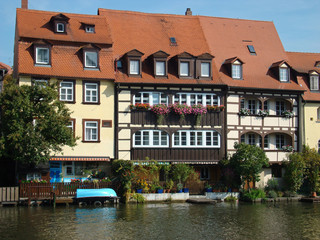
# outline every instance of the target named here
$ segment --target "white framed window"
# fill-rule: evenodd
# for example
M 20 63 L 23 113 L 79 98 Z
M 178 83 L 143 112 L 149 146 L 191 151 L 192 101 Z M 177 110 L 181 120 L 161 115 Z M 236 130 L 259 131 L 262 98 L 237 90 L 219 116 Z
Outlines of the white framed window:
M 173 136 L 172 143 L 173 147 L 177 147 L 196 148 L 219 148 L 220 146 L 220 135 L 218 132 L 214 131 L 188 130 L 180 130 L 173 134 Z
M 276 101 L 276 114 L 277 116 L 281 116 L 286 109 L 286 105 L 284 101 Z
M 180 64 L 180 76 L 189 76 L 190 74 L 190 62 L 185 62 L 181 61 Z
M 289 68 L 285 67 L 280 67 L 279 70 L 279 74 L 280 82 L 288 82 L 289 80 Z
M 33 180 L 41 180 L 41 174 L 37 172 L 33 173 L 27 173 L 26 178 L 26 180 L 30 181 Z
M 242 77 L 242 65 L 239 63 L 236 63 L 232 64 L 232 78 L 235 79 L 241 79 Z
M 138 60 L 130 60 L 130 72 L 128 73 L 135 75 L 139 75 L 140 73 L 140 61 Z
M 57 32 L 65 32 L 65 24 L 61 23 L 57 23 Z
M 98 98 L 99 90 L 98 91 L 99 86 L 98 83 L 85 83 L 84 86 L 85 97 L 84 98 L 86 103 L 98 103 L 99 97 Z
M 310 78 L 310 90 L 315 90 L 315 91 L 319 90 L 319 75 L 311 75 Z
M 210 77 L 210 63 L 208 62 L 202 62 L 201 65 L 201 77 Z
M 173 97 L 173 103 L 182 104 L 186 104 L 190 106 L 192 105 L 201 104 L 205 106 L 216 106 L 220 105 L 220 97 L 215 94 L 211 94 L 195 93 L 176 93 Z
M 95 27 L 91 25 L 87 25 L 85 28 L 85 31 L 88 33 L 94 33 L 95 31 Z
M 60 85 L 59 94 L 60 101 L 66 101 L 70 102 L 74 101 L 74 84 L 73 82 L 63 81 L 59 83 L 61 84 Z
M 262 137 L 260 135 L 252 133 L 249 133 L 241 135 L 240 140 L 241 143 L 245 143 L 251 145 L 255 145 L 261 147 L 262 143 Z
M 84 139 L 86 141 L 99 141 L 98 130 L 99 132 L 99 122 L 97 121 L 86 121 L 84 122 L 85 126 L 84 133 L 85 134 Z
M 281 150 L 282 150 L 283 146 L 284 146 L 288 145 L 286 143 L 286 139 L 284 135 L 282 134 L 277 134 L 276 137 L 276 149 Z
M 75 119 L 70 119 L 70 121 L 68 123 L 67 128 L 69 128 L 74 134 L 75 132 Z
M 49 48 L 45 47 L 36 47 L 36 64 L 49 64 L 50 60 L 48 59 L 50 59 L 49 52 Z
M 159 92 L 140 92 L 136 94 L 135 93 L 133 100 L 133 104 L 140 103 L 149 103 L 152 107 L 152 105 L 161 104 L 168 104 L 168 97 L 166 94 Z
M 164 61 L 156 61 L 156 75 L 159 76 L 165 76 L 166 74 L 166 62 Z
M 94 51 L 85 51 L 85 67 L 90 68 L 97 68 L 98 66 L 98 52 Z
M 139 131 L 138 131 L 134 134 L 133 139 L 134 139 L 133 144 L 134 147 L 169 147 L 169 136 L 165 131 L 155 130 L 141 130 Z

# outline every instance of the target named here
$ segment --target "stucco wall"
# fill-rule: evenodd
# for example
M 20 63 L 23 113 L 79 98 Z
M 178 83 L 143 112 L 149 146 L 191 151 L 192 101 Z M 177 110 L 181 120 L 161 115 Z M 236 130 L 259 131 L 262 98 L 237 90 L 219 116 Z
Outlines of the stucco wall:
M 318 142 L 320 139 L 320 119 L 317 119 L 317 110 L 320 106 L 320 103 L 307 103 L 304 108 L 305 115 L 304 119 L 305 123 L 305 137 L 304 141 L 306 145 L 308 145 L 312 148 L 318 149 Z

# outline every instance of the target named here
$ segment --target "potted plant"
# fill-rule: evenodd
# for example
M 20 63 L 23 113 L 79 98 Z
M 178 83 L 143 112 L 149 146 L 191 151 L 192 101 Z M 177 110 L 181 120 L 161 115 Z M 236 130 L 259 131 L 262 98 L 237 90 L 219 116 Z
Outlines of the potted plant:
M 206 181 L 205 188 L 205 192 L 212 192 L 212 186 L 207 182 Z
M 283 111 L 283 113 L 284 117 L 289 118 L 293 117 L 294 115 L 293 111 L 290 110 L 287 110 Z
M 170 193 L 170 192 L 172 189 L 174 185 L 174 183 L 172 179 L 171 179 L 167 181 L 166 180 L 165 187 L 168 193 Z
M 158 105 L 154 105 L 151 107 L 151 111 L 157 115 L 157 125 L 161 125 L 162 124 L 165 117 L 170 111 L 170 109 L 167 105 L 163 104 L 156 104 Z
M 258 112 L 258 115 L 262 117 L 265 117 L 269 115 L 269 111 L 268 110 L 264 110 L 260 109 Z
M 182 183 L 178 183 L 177 186 L 177 191 L 178 193 L 182 193 L 183 185 Z
M 246 116 L 250 115 L 250 110 L 246 108 L 241 108 L 239 112 L 239 115 L 242 116 Z

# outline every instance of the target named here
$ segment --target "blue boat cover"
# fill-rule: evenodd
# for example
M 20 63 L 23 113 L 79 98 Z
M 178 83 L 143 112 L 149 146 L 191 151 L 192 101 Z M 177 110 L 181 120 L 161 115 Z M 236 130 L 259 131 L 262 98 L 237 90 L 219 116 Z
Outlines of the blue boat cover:
M 117 197 L 117 195 L 115 191 L 113 189 L 109 188 L 103 188 L 99 189 L 77 189 L 76 198 L 81 198 L 98 197 Z

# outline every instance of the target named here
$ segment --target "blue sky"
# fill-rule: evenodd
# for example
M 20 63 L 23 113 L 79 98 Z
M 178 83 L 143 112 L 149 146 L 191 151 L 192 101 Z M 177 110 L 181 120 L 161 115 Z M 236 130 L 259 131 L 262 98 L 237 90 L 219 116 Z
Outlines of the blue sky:
M 309 52 L 320 52 L 320 46 L 319 42 L 320 36 L 319 18 L 320 0 L 270 0 L 266 1 L 260 0 L 178 0 L 163 0 L 159 1 L 145 0 L 138 0 L 134 1 L 130 0 L 39 0 L 29 0 L 29 9 L 63 12 L 70 13 L 97 14 L 98 8 L 137 11 L 151 13 L 184 14 L 187 7 L 191 8 L 193 15 L 200 15 L 233 18 L 273 21 L 284 46 L 287 51 Z M 1 32 L 0 39 L 0 61 L 12 66 L 13 64 L 13 54 L 16 8 L 21 7 L 21 0 L 0 0 L 1 4 L 0 25 Z

